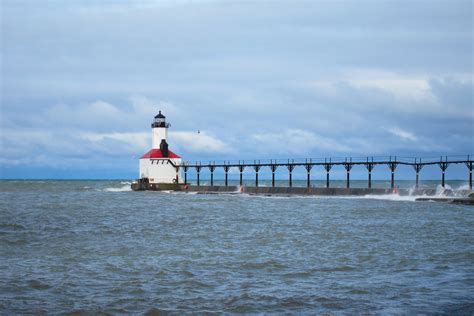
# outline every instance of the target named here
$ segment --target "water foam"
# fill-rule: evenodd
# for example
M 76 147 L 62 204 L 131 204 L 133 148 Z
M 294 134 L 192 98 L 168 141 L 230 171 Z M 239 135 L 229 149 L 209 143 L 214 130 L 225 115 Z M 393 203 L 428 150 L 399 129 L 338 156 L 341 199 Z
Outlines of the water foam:
M 380 200 L 403 201 L 416 201 L 416 199 L 430 197 L 439 198 L 451 196 L 452 197 L 462 197 L 466 196 L 466 191 L 470 192 L 469 185 L 464 185 L 454 190 L 450 185 L 445 184 L 445 187 L 441 186 L 442 185 L 437 185 L 436 190 L 434 195 L 422 194 L 415 195 L 416 189 L 414 186 L 409 189 L 409 194 L 407 195 L 390 194 L 378 195 L 366 195 L 361 198 L 377 199 Z M 356 196 L 352 198 L 357 198 Z
M 450 190 L 451 192 L 453 191 L 452 187 L 446 184 L 445 183 L 445 187 L 441 186 L 442 185 L 437 185 L 436 190 L 436 194 L 434 194 L 438 197 L 446 196 L 446 192 L 447 194 Z
M 415 195 L 404 195 L 392 194 L 376 195 L 372 195 L 368 194 L 370 195 L 359 196 L 361 197 L 354 196 L 349 198 L 373 199 L 376 200 L 402 201 L 408 201 L 412 202 L 416 201 L 417 197 L 418 198 L 423 196 Z
M 132 190 L 130 185 L 125 185 L 119 188 L 106 188 L 102 191 L 109 192 L 121 192 L 132 191 Z
M 467 191 L 471 190 L 469 184 L 465 184 L 460 186 L 456 189 L 458 190 Z

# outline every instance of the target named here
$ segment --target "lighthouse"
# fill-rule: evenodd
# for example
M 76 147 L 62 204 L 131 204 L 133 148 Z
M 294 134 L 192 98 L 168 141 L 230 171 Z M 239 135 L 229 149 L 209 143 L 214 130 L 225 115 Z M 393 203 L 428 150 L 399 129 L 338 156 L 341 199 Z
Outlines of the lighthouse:
M 160 112 L 155 116 L 151 125 L 152 131 L 152 148 L 140 158 L 139 167 L 139 180 L 146 181 L 151 184 L 176 184 L 181 183 L 181 174 L 179 166 L 181 165 L 181 157 L 170 150 L 167 142 L 168 136 L 168 129 L 171 125 L 166 122 L 166 117 Z

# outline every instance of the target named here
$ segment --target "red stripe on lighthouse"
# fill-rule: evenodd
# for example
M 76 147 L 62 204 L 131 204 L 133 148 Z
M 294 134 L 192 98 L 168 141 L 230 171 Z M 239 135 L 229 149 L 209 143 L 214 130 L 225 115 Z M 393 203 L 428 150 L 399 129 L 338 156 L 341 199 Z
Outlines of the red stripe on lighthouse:
M 151 149 L 151 150 L 144 154 L 140 159 L 149 158 L 181 158 L 180 156 L 174 153 L 170 150 L 168 150 L 168 157 L 164 157 L 160 149 Z

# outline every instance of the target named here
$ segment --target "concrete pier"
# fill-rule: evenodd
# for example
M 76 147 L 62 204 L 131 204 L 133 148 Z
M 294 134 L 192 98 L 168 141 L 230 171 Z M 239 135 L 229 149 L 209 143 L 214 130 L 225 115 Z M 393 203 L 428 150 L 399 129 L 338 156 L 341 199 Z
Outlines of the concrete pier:
M 352 196 L 383 195 L 396 194 L 400 196 L 420 196 L 416 201 L 431 201 L 474 205 L 474 194 L 471 190 L 457 191 L 447 190 L 443 192 L 443 196 L 438 196 L 436 189 L 418 189 L 410 190 L 406 189 L 376 188 L 337 188 L 315 187 L 274 187 L 240 186 L 230 185 L 232 186 L 200 185 L 170 184 L 150 184 L 145 181 L 133 182 L 131 186 L 134 191 L 176 191 L 192 193 L 209 194 L 238 194 L 288 196 L 294 195 L 307 196 Z
M 309 195 L 332 196 L 355 196 L 396 194 L 402 196 L 426 196 L 427 198 L 438 197 L 436 189 L 402 189 L 380 188 L 343 188 L 307 187 L 277 187 L 235 186 L 231 186 L 189 185 L 182 188 L 181 191 L 190 192 L 207 193 L 211 194 L 216 193 L 233 193 L 237 194 L 242 193 L 251 194 L 274 195 Z M 457 191 L 445 190 L 443 193 L 445 198 L 454 198 L 459 197 L 474 198 L 474 193 L 470 190 Z
M 422 198 L 417 198 L 416 201 L 423 201 L 442 202 L 446 203 L 457 204 L 474 205 L 474 198 L 466 197 L 467 198 L 455 197 L 420 197 Z
M 287 187 L 267 187 L 245 186 L 198 186 L 194 185 L 185 187 L 183 191 L 188 192 L 195 192 L 203 194 L 242 194 L 278 196 L 290 196 L 294 195 L 311 196 L 355 196 L 378 195 L 383 195 L 396 194 L 400 196 L 423 196 L 416 199 L 416 201 L 430 201 L 474 205 L 474 193 L 470 190 L 458 191 L 446 190 L 443 196 L 438 196 L 436 189 L 417 189 L 413 190 L 403 189 L 398 189 L 394 191 L 394 189 L 372 188 L 343 188 Z

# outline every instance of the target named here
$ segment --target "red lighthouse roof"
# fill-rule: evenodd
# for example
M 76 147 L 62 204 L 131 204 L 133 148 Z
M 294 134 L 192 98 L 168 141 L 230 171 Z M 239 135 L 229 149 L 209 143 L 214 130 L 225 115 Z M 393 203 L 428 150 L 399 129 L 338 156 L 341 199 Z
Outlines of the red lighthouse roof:
M 168 150 L 168 157 L 164 157 L 160 149 L 151 149 L 151 150 L 144 154 L 140 159 L 149 158 L 181 158 L 181 157 L 170 150 Z

